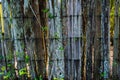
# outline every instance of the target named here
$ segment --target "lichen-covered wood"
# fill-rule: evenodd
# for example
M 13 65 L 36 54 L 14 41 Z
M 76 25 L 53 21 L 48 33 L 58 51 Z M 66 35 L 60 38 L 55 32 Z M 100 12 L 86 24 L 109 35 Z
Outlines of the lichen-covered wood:
M 114 48 L 113 61 L 113 66 L 112 64 L 113 68 L 113 72 L 112 70 L 113 78 L 114 79 L 120 79 L 120 62 L 119 64 L 120 56 L 120 17 L 119 13 L 120 9 L 119 11 L 120 5 L 120 1 L 118 0 L 116 0 L 114 1 L 115 5 L 115 22 L 114 35 Z
M 100 17 L 101 13 L 101 6 L 100 1 L 102 0 L 96 0 L 95 3 L 95 7 L 96 5 L 95 10 L 95 32 L 94 45 L 94 65 L 93 72 L 94 70 L 93 75 L 93 79 L 95 80 L 99 80 L 101 76 L 100 69 L 101 61 L 102 63 L 101 56 L 101 30 L 100 32 L 101 26 L 101 15 Z
M 102 0 L 101 3 L 101 9 L 102 7 L 101 12 L 101 45 L 102 43 L 101 48 L 102 48 L 101 51 L 102 51 L 101 54 L 101 59 L 102 61 L 100 69 L 102 75 L 103 74 L 105 75 L 100 77 L 102 78 L 100 79 L 105 79 L 103 80 L 111 78 L 110 77 L 110 73 L 109 58 L 109 54 L 110 42 L 109 44 L 110 38 L 109 31 L 110 31 L 109 16 L 109 0 Z
M 62 26 L 63 28 L 61 21 L 61 12 L 62 8 L 61 5 L 61 1 L 57 0 L 48 0 L 48 6 L 49 12 L 47 13 L 48 15 L 48 19 L 49 17 L 48 22 L 48 24 L 49 28 L 48 26 L 49 32 L 49 79 L 53 79 L 56 78 L 60 79 L 64 78 L 64 53 L 63 55 L 64 49 L 62 43 L 62 38 L 63 40 L 62 33 Z
M 66 36 L 64 37 L 66 41 L 65 48 L 64 56 L 65 60 L 65 79 L 68 80 L 73 80 L 73 79 L 77 80 L 82 78 L 81 75 L 81 64 L 82 58 L 81 60 L 82 54 L 82 44 L 81 44 L 83 36 L 82 33 L 82 15 L 81 17 L 82 13 L 81 0 L 74 0 L 68 1 L 66 0 L 65 4 L 64 4 L 66 11 L 66 15 L 63 14 L 63 21 L 65 18 L 66 22 L 64 25 L 65 32 L 66 33 L 62 34 Z
M 113 15 L 115 18 L 114 39 L 114 44 L 113 65 L 112 70 L 111 69 L 109 64 L 111 59 L 109 59 L 110 41 L 110 4 L 109 0 L 2 0 L 3 14 L 3 20 L 5 20 L 0 22 L 4 22 L 4 26 L 0 23 L 0 40 L 1 38 L 0 45 L 0 80 L 14 80 L 18 79 L 23 80 L 77 80 L 110 80 L 112 75 L 113 79 L 119 79 L 120 69 L 119 59 L 120 41 L 120 36 L 119 31 L 120 33 L 119 14 L 119 0 L 112 1 L 115 3 L 115 15 Z M 110 71 L 113 71 L 111 76 L 110 75 Z

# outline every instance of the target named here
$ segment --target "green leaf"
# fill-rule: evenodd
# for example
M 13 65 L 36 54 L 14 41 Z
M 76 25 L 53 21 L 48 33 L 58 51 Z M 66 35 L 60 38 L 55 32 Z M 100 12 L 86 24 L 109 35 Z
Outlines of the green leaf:
M 11 64 L 7 64 L 8 68 L 9 67 L 13 66 Z
M 46 27 L 45 25 L 43 28 L 42 26 L 42 31 L 47 31 L 48 29 L 47 25 Z
M 9 72 L 11 71 L 7 72 L 6 76 L 10 77 L 11 76 L 11 72 Z
M 2 66 L 1 69 L 3 71 L 5 71 L 6 67 L 4 66 Z
M 106 76 L 106 72 L 102 72 L 104 73 L 101 73 L 101 77 L 102 77 Z
M 54 18 L 54 15 L 51 13 L 49 13 L 48 16 L 51 20 L 52 19 Z
M 2 77 L 4 78 L 2 79 L 8 79 L 10 77 L 7 75 Z
M 59 47 L 59 50 L 64 50 L 64 48 L 63 47 Z
M 65 80 L 62 78 L 55 78 L 52 80 Z
M 34 80 L 38 80 L 36 77 Z
M 55 39 L 59 39 L 58 33 L 55 33 L 54 37 Z
M 25 62 L 28 63 L 30 59 L 28 55 L 26 55 L 25 58 Z
M 41 10 L 45 13 L 49 12 L 49 9 L 46 8 L 46 9 Z
M 40 74 L 39 79 L 39 80 L 43 80 L 42 76 Z
M 59 80 L 56 78 L 52 79 L 55 80 Z
M 23 68 L 19 70 L 19 74 L 20 76 L 28 74 L 27 73 L 27 72 L 26 68 Z
M 10 78 L 11 74 L 10 70 L 8 73 L 7 71 L 7 74 L 3 76 L 3 79 L 8 80 Z

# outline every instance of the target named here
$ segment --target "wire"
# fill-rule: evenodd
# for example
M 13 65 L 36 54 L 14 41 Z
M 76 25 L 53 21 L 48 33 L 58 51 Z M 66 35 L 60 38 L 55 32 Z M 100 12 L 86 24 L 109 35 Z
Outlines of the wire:
M 30 4 L 31 3 L 28 3 L 32 12 L 34 15 L 40 27 L 41 27 L 41 26 L 37 17 L 35 12 Z

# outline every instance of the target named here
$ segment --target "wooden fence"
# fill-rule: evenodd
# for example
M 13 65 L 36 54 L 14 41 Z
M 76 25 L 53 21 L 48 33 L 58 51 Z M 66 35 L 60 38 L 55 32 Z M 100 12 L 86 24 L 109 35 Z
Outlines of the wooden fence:
M 119 63 L 120 55 L 119 57 L 120 49 L 120 26 L 119 22 L 120 16 L 119 12 L 120 4 L 119 6 L 120 0 L 9 0 L 11 1 L 6 0 L 2 0 L 3 16 L 4 22 L 1 26 L 1 31 L 0 38 L 1 36 L 0 55 L 0 80 L 18 80 L 16 79 L 23 80 L 116 80 L 116 79 L 120 80 L 120 61 Z M 110 47 L 114 47 L 113 53 L 110 52 Z M 113 45 L 110 45 L 110 40 L 113 41 Z M 113 58 L 109 56 L 113 54 Z

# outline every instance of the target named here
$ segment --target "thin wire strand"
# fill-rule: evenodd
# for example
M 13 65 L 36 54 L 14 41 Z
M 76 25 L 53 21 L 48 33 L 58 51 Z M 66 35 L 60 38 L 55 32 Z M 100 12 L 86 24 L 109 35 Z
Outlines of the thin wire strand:
M 28 3 L 32 12 L 34 15 L 40 27 L 41 27 L 41 26 L 37 17 L 35 12 L 30 4 L 31 3 Z

